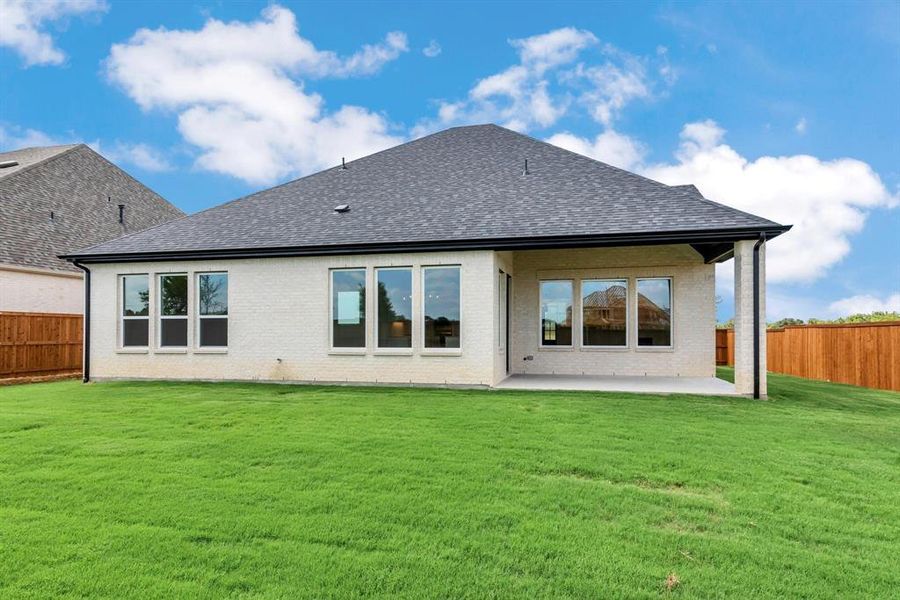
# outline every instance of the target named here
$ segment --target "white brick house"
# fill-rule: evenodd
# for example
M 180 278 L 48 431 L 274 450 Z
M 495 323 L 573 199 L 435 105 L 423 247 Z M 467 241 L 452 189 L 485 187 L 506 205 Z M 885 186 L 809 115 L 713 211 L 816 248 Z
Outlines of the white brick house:
M 495 126 L 454 128 L 149 230 L 67 255 L 87 273 L 88 322 L 85 379 L 128 378 L 378 383 L 495 386 L 514 375 L 714 377 L 715 262 L 736 257 L 736 392 L 765 394 L 763 241 L 789 228 L 709 201 L 691 186 L 669 187 Z

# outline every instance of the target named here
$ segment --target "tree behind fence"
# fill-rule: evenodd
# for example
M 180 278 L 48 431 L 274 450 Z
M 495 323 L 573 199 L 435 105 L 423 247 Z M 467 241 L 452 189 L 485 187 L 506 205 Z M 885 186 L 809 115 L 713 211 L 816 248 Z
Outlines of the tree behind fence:
M 82 366 L 82 316 L 77 314 L 0 312 L 0 378 L 11 378 L 41 376 L 80 371 Z
M 769 371 L 813 379 L 843 383 L 872 388 L 900 391 L 900 322 L 881 323 L 831 324 L 794 326 L 767 330 L 767 362 Z M 716 364 L 734 365 L 734 330 L 718 329 L 716 333 Z

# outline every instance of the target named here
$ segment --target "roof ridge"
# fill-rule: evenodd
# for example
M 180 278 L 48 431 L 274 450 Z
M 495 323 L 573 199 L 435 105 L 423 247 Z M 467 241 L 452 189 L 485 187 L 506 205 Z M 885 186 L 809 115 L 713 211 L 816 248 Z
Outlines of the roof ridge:
M 316 176 L 325 174 L 342 167 L 337 165 L 307 174 L 271 187 L 260 190 L 225 202 L 194 213 L 188 216 L 192 217 L 228 206 L 244 200 L 248 200 L 263 193 L 267 193 L 304 180 L 310 179 Z M 482 127 L 489 126 L 500 127 L 491 123 L 486 124 L 457 126 L 427 134 L 420 137 L 402 142 L 398 144 L 344 163 L 348 166 L 358 161 L 380 155 L 386 152 L 391 151 L 403 146 L 421 141 L 455 129 L 459 129 L 467 127 Z
M 64 148 L 68 149 L 72 147 L 85 144 L 83 142 L 77 142 L 69 144 L 52 144 L 40 146 L 29 146 L 8 150 L 0 151 L 0 155 L 32 150 L 43 149 Z
M 770 232 L 774 236 L 790 228 L 706 199 L 694 187 L 677 188 L 492 123 L 455 127 L 432 133 L 350 161 L 346 173 L 337 162 L 334 166 L 254 192 L 167 223 L 98 244 L 80 252 L 83 257 L 167 253 L 180 256 L 194 252 L 227 253 L 258 248 L 261 254 L 272 255 L 272 249 L 349 252 L 359 248 L 482 248 L 484 243 L 508 244 L 512 247 L 548 247 L 566 240 L 603 245 L 633 241 L 726 240 L 755 238 L 759 232 Z M 539 177 L 527 178 L 509 162 L 522 153 L 535 158 Z M 335 220 L 330 208 L 347 203 L 360 204 L 359 209 Z M 596 220 L 596 210 L 607 210 L 607 219 Z M 566 233 L 548 236 L 546 224 L 553 222 L 552 231 Z
M 38 148 L 69 147 L 62 151 L 35 162 L 24 166 L 0 178 L 0 182 L 8 181 L 21 174 L 32 170 L 37 167 L 45 165 L 55 160 L 72 152 L 82 146 L 88 147 L 83 143 L 76 143 L 78 144 L 51 146 L 37 146 L 19 149 L 15 151 L 36 149 Z
M 599 160 L 573 151 L 551 143 L 511 129 L 494 125 L 502 130 L 539 143 L 547 145 L 584 159 L 594 162 L 632 177 L 635 177 L 646 181 L 658 186 L 661 186 L 689 198 L 702 201 L 708 204 L 744 215 L 767 221 L 777 226 L 777 223 L 763 217 L 758 216 L 709 199 L 703 196 L 701 192 L 699 197 L 685 190 L 677 189 L 673 186 L 668 185 L 648 177 Z M 693 184 L 681 184 L 684 185 L 695 185 Z
M 92 154 L 98 157 L 111 166 L 126 175 L 127 178 L 150 191 L 154 195 L 165 203 L 179 211 L 184 216 L 186 213 L 169 201 L 167 199 L 144 183 L 133 176 L 123 168 L 107 158 L 101 153 L 94 150 L 89 146 L 85 144 L 80 144 L 81 146 L 85 146 Z

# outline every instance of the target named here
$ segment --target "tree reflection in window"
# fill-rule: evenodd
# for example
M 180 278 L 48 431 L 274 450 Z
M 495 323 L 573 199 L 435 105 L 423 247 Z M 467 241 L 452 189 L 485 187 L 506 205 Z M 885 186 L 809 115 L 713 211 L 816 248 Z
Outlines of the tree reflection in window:
M 377 291 L 378 329 L 377 342 L 379 348 L 412 348 L 412 270 L 407 268 L 391 269 L 377 269 Z

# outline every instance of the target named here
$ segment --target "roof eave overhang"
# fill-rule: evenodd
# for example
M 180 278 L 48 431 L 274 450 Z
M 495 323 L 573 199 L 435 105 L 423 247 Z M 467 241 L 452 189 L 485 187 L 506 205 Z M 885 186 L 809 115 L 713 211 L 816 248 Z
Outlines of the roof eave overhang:
M 86 264 L 129 262 L 196 260 L 212 260 L 360 254 L 478 250 L 525 250 L 674 244 L 708 245 L 707 246 L 732 244 L 736 241 L 758 239 L 763 233 L 769 240 L 787 231 L 792 227 L 774 224 L 770 227 L 754 227 L 708 230 L 686 230 L 574 236 L 555 236 L 422 241 L 332 245 L 161 251 L 118 253 L 76 253 L 59 256 L 61 258 Z M 720 262 L 731 257 L 727 250 L 710 258 L 704 253 L 705 262 Z

